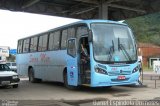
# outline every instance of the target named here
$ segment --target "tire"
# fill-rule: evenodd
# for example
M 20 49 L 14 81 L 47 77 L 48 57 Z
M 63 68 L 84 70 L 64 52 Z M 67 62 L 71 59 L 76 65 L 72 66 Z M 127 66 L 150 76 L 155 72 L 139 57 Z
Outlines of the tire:
M 33 68 L 29 68 L 28 77 L 29 75 L 29 82 L 36 83 L 37 81 L 37 80 L 34 76 Z
M 105 88 L 109 89 L 113 87 L 112 86 L 108 86 Z
M 13 85 L 13 88 L 18 88 L 18 84 L 14 84 L 16 85 Z
M 74 90 L 78 88 L 79 87 L 75 86 L 68 85 L 67 72 L 65 71 L 63 75 L 64 81 L 64 86 L 68 89 Z

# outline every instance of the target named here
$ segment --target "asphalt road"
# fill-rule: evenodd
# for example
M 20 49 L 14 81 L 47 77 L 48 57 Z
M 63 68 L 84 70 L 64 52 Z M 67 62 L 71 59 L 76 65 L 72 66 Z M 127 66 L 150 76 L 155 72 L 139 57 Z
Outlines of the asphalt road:
M 64 87 L 62 83 L 50 82 L 34 83 L 30 83 L 28 80 L 28 78 L 21 78 L 21 81 L 18 88 L 4 87 L 0 87 L 0 100 L 24 100 L 21 105 L 26 103 L 33 103 L 34 105 L 37 103 L 46 103 L 42 100 L 48 100 L 46 101 L 48 104 L 52 104 L 53 101 L 57 103 L 60 106 L 66 104 L 64 105 L 84 104 L 93 102 L 93 100 L 160 100 L 160 80 L 157 80 L 155 89 L 155 81 L 153 80 L 144 80 L 144 84 L 148 86 L 146 87 L 124 86 L 115 86 L 111 88 L 98 88 L 80 87 L 79 89 L 75 90 L 68 90 L 68 89 Z M 28 102 L 25 100 L 33 100 L 32 102 Z M 6 101 L 1 101 L 4 102 Z M 31 104 L 29 105 L 32 106 Z

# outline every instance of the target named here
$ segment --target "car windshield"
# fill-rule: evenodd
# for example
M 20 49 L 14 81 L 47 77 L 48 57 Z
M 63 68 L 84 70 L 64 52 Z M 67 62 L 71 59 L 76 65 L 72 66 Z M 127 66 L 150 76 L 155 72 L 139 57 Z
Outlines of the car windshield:
M 11 69 L 5 64 L 0 64 L 0 71 L 9 71 Z
M 128 62 L 132 62 L 136 60 L 137 60 L 136 46 L 135 43 L 132 32 L 130 28 L 124 25 L 113 24 L 99 23 L 93 23 L 95 24 L 91 24 L 91 26 L 93 33 L 93 46 L 94 56 L 95 60 L 103 62 L 114 63 Z
M 9 66 L 10 66 L 10 63 L 5 63 Z

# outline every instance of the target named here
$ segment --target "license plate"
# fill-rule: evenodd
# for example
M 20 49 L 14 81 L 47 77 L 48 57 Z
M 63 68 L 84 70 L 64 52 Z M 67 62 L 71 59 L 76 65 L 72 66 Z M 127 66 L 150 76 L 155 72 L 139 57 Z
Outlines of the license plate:
M 1 83 L 2 85 L 6 85 L 10 84 L 10 81 L 2 81 Z
M 119 81 L 120 80 L 123 80 L 127 78 L 124 76 L 118 76 Z

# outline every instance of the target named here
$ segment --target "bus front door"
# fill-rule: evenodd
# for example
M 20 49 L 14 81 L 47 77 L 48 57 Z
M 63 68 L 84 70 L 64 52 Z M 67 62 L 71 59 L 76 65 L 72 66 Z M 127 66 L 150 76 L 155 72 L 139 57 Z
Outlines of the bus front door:
M 68 40 L 67 55 L 68 53 L 67 58 L 67 77 L 68 85 L 77 86 L 78 84 L 78 61 L 77 56 L 76 43 L 76 39 L 74 38 L 72 38 Z

